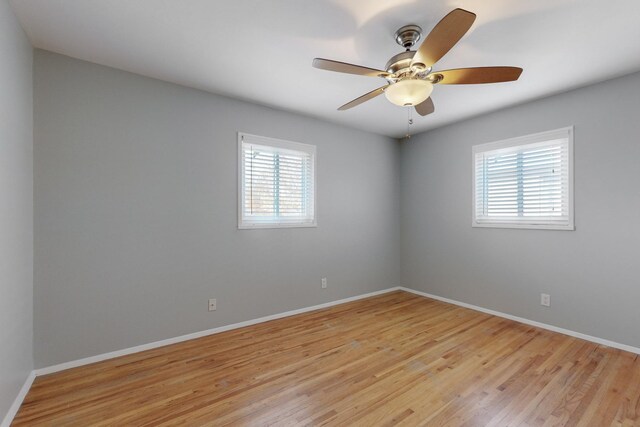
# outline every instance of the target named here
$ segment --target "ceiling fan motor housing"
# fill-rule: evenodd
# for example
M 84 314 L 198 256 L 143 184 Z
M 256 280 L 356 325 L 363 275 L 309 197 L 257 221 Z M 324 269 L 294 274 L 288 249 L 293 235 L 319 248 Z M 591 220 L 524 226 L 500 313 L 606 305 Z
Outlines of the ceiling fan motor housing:
M 412 60 L 416 52 L 414 51 L 405 51 L 391 57 L 385 66 L 385 70 L 395 76 L 397 76 L 386 80 L 395 81 L 404 77 L 409 76 L 416 77 L 414 74 L 418 73 L 417 77 L 425 78 L 433 69 L 430 67 L 423 68 L 422 64 L 418 64 L 421 68 L 412 68 Z M 415 63 L 413 67 L 416 67 Z
M 413 57 L 416 51 L 405 51 L 391 57 L 385 66 L 386 71 L 393 74 L 400 75 L 402 70 L 409 70 L 411 63 Z

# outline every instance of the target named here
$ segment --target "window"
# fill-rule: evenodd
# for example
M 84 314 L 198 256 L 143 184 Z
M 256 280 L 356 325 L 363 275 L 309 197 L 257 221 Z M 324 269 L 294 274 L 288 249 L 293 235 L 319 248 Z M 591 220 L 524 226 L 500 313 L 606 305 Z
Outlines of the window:
M 566 128 L 473 147 L 473 227 L 533 228 L 574 230 L 573 211 L 573 127 Z
M 239 153 L 239 228 L 312 227 L 316 225 L 315 204 L 315 168 L 316 146 L 246 134 L 238 133 Z

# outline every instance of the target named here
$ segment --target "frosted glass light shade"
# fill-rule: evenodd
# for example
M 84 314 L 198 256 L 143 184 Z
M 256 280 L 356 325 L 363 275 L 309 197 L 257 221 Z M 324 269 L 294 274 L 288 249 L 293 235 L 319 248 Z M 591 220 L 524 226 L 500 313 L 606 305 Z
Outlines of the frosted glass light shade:
M 400 106 L 414 106 L 419 104 L 426 100 L 429 97 L 433 90 L 433 86 L 431 82 L 423 80 L 413 79 L 407 79 L 396 82 L 385 89 L 385 95 L 388 100 L 393 103 Z

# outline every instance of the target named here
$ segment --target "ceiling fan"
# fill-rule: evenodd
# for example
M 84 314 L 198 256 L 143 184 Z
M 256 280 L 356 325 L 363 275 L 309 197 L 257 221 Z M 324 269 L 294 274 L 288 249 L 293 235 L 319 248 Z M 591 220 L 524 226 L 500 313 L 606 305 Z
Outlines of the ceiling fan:
M 403 26 L 394 35 L 396 42 L 407 50 L 392 57 L 385 66 L 386 71 L 316 57 L 312 62 L 315 68 L 338 72 L 374 77 L 380 77 L 387 80 L 387 84 L 363 95 L 337 108 L 341 111 L 350 109 L 383 93 L 390 102 L 400 106 L 413 106 L 420 115 L 425 116 L 435 111 L 434 104 L 430 97 L 434 84 L 473 84 L 506 82 L 517 80 L 522 72 L 522 68 L 502 66 L 466 68 L 437 71 L 432 70 L 433 65 L 445 55 L 464 35 L 471 27 L 476 17 L 474 13 L 458 8 L 446 15 L 427 36 L 418 49 L 414 51 L 410 50 L 422 37 L 422 29 L 416 25 Z

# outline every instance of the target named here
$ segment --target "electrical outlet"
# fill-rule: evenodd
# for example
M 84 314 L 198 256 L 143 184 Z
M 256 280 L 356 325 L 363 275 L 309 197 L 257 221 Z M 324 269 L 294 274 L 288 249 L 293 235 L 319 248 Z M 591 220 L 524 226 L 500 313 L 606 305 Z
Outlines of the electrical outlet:
M 541 305 L 549 307 L 550 305 L 550 295 L 548 294 L 541 293 L 541 298 L 540 303 Z
M 327 278 L 322 278 L 321 283 L 321 285 L 322 289 L 326 289 L 327 287 Z
M 208 310 L 211 311 L 215 311 L 217 308 L 217 300 L 215 299 L 209 299 L 208 302 Z

